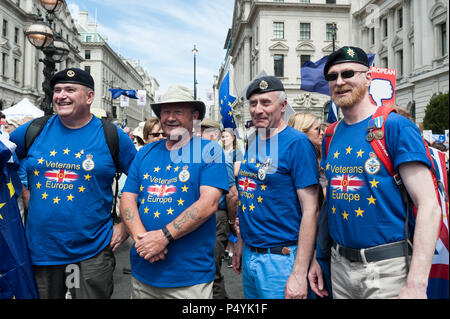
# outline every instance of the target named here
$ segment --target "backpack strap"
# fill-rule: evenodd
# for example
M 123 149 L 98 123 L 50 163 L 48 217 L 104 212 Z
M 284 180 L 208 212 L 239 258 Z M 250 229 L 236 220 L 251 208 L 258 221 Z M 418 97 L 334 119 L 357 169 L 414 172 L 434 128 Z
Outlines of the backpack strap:
M 32 120 L 26 131 L 25 135 L 24 148 L 24 152 L 23 156 L 26 157 L 31 146 L 34 142 L 37 137 L 41 132 L 43 128 L 48 121 L 52 115 L 46 115 Z
M 335 122 L 328 126 L 325 132 L 325 158 L 327 157 L 329 148 L 333 137 L 337 129 L 337 127 L 341 121 L 340 119 L 339 121 Z

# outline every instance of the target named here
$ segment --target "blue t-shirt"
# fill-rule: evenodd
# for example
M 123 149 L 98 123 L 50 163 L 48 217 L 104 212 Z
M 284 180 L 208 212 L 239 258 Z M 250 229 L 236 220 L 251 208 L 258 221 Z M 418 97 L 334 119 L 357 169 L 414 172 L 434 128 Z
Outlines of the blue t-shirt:
M 200 196 L 200 186 L 211 186 L 228 192 L 227 172 L 222 149 L 217 143 L 202 139 L 194 136 L 188 143 L 178 150 L 170 151 L 166 149 L 166 139 L 146 145 L 139 151 L 131 166 L 123 191 L 138 194 L 139 217 L 147 231 L 157 230 L 170 223 L 184 211 L 198 200 Z M 164 260 L 157 261 L 153 264 L 139 256 L 133 246 L 130 252 L 130 258 L 133 276 L 146 284 L 157 287 L 178 287 L 194 285 L 213 281 L 215 276 L 214 249 L 216 234 L 215 214 L 213 214 L 202 225 L 192 232 L 176 240 L 167 246 L 168 252 Z
M 288 126 L 283 131 L 267 140 L 261 140 L 257 138 L 250 144 L 240 168 L 237 180 L 239 195 L 238 212 L 241 235 L 246 244 L 256 247 L 265 248 L 297 243 L 301 219 L 302 211 L 296 191 L 318 183 L 318 164 L 315 149 L 308 137 L 303 133 Z
M 322 159 L 321 165 L 324 169 L 328 182 L 327 192 L 328 202 L 328 219 L 330 235 L 335 242 L 346 247 L 355 248 L 366 248 L 402 240 L 404 239 L 404 223 L 406 215 L 400 192 L 392 177 L 375 154 L 370 144 L 366 139 L 369 118 L 355 124 L 349 125 L 342 121 L 338 126 L 329 148 L 327 159 Z M 385 125 L 385 136 L 386 146 L 389 156 L 397 171 L 400 164 L 408 162 L 421 162 L 430 166 L 419 130 L 411 121 L 395 113 L 390 114 Z M 413 214 L 410 213 L 410 226 L 414 227 Z M 323 155 L 325 151 L 323 142 Z
M 111 154 L 106 142 L 101 121 L 95 117 L 84 127 L 76 129 L 70 129 L 63 125 L 58 116 L 55 115 L 49 119 L 29 150 L 25 166 L 29 183 L 30 197 L 26 231 L 33 264 L 38 265 L 55 265 L 72 263 L 87 259 L 97 254 L 109 244 L 112 234 L 112 220 L 110 216 L 113 196 L 112 185 L 116 170 Z M 117 127 L 119 138 L 119 163 L 122 171 L 127 172 L 136 152 L 131 139 Z M 11 140 L 17 144 L 17 154 L 23 158 L 25 134 L 29 123 L 15 129 L 11 135 Z

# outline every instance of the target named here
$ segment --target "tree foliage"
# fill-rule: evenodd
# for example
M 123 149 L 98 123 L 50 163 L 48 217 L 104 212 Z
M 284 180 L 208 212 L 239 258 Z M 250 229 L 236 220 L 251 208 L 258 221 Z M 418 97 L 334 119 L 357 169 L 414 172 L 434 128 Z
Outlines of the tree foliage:
M 434 134 L 443 134 L 445 129 L 448 129 L 449 125 L 448 123 L 449 119 L 449 92 L 444 94 L 440 94 L 431 98 L 429 103 L 425 111 L 425 116 L 423 121 L 423 125 L 425 130 L 432 130 Z

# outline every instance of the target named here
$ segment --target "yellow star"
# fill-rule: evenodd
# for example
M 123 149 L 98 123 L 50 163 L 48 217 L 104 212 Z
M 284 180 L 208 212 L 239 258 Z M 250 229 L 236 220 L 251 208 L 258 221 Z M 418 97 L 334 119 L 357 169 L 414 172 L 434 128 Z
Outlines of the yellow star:
M 344 210 L 344 213 L 342 213 L 343 218 L 346 220 L 348 220 L 348 212 L 347 214 Z
M 242 211 L 245 212 L 246 208 L 246 206 L 244 205 L 242 205 Z
M 142 192 L 144 188 L 144 186 L 142 184 L 140 187 L 140 192 Z
M 47 199 L 48 195 L 45 191 L 42 195 L 42 199 Z
M 332 210 L 332 214 L 335 214 L 336 213 L 336 209 L 333 204 Z
M 67 197 L 68 202 L 69 201 L 73 201 L 74 196 L 71 194 L 68 196 Z
M 166 168 L 166 170 L 170 171 L 170 170 L 172 166 L 169 164 Z
M 177 199 L 178 205 L 183 205 L 184 203 L 184 201 L 181 197 L 178 201 Z
M 357 213 L 357 216 L 362 216 L 363 217 L 364 210 L 360 210 L 362 209 L 359 207 L 357 208 L 359 209 L 354 211 Z
M 252 203 L 249 207 L 250 211 L 253 211 L 255 207 Z
M 169 215 L 173 215 L 173 211 L 175 211 L 170 207 L 171 208 L 167 209 L 167 214 Z
M 185 184 L 182 188 L 182 192 L 187 192 L 187 191 L 189 187 L 188 188 Z
M 238 202 L 238 206 L 241 206 L 242 204 L 240 199 Z
M 258 168 L 262 165 L 259 163 L 257 163 L 256 166 Z
M 372 197 L 374 196 L 372 194 L 369 199 L 368 197 L 367 200 L 369 201 L 368 205 L 373 204 L 375 204 L 376 198 Z
M 43 186 L 38 182 L 37 184 L 36 182 L 36 188 L 39 189 L 41 188 L 39 187 Z
M 329 170 L 330 166 L 329 162 L 328 164 L 327 162 L 326 169 L 327 170 Z
M 39 175 L 39 171 L 35 169 L 33 172 L 35 176 L 38 176 Z
M 50 152 L 50 156 L 54 156 L 58 153 L 54 150 Z
M 11 180 L 11 177 L 9 183 L 6 184 L 9 190 L 10 194 L 10 198 L 13 198 L 11 197 L 15 194 L 15 190 Z
M 150 174 L 145 173 L 147 174 L 144 174 L 143 178 L 146 179 L 148 179 L 149 175 Z
M 6 201 L 5 203 L 0 203 L 0 210 L 5 204 L 6 206 Z M 1 217 L 0 219 L 2 219 Z M 1 216 L 1 215 L 0 214 L 0 216 Z
M 255 162 L 255 158 L 251 158 L 249 162 L 250 163 L 254 163 Z
M 348 146 L 347 150 L 346 148 L 346 154 L 350 154 L 352 150 L 351 146 Z
M 82 154 L 83 153 L 79 152 L 75 154 L 75 156 L 76 158 L 80 158 Z
M 363 154 L 365 152 L 360 149 L 357 153 L 357 157 L 362 157 L 362 156 Z
M 243 162 L 244 165 L 247 161 L 247 159 L 244 159 Z
M 146 203 L 145 202 L 145 198 L 146 197 L 142 198 L 141 203 L 142 204 Z
M 265 191 L 267 186 L 268 185 L 263 185 L 265 184 L 261 185 L 261 190 Z
M 89 181 L 92 176 L 91 177 L 88 173 L 87 175 L 84 175 L 85 180 L 88 180 Z
M 229 116 L 232 116 L 233 115 L 232 111 L 230 111 L 228 112 Z
M 64 150 L 63 149 L 63 154 L 66 155 L 71 151 L 67 148 Z
M 161 167 L 155 167 L 154 170 L 154 172 L 159 172 L 160 168 Z
M 154 213 L 154 218 L 159 218 L 160 213 L 157 211 Z
M 85 189 L 84 186 L 80 186 L 79 188 L 78 186 L 79 192 L 84 192 Z
M 334 155 L 334 158 L 338 158 L 340 154 L 337 149 L 336 152 L 332 155 Z
M 43 164 L 44 160 L 42 157 L 39 159 L 38 160 L 38 164 Z
M 149 208 L 147 207 L 144 208 L 144 213 L 147 214 L 148 214 L 149 210 Z
M 177 166 L 174 168 L 174 172 L 177 172 L 179 170 L 179 166 Z
M 56 196 L 53 200 L 54 205 L 55 204 L 59 204 L 60 199 L 57 197 Z
M 259 204 L 260 203 L 261 203 L 263 199 L 260 195 L 257 199 Z
M 376 181 L 374 177 L 372 181 L 369 181 L 369 184 L 370 182 L 372 189 L 373 187 L 377 188 L 377 186 L 379 182 L 380 181 Z

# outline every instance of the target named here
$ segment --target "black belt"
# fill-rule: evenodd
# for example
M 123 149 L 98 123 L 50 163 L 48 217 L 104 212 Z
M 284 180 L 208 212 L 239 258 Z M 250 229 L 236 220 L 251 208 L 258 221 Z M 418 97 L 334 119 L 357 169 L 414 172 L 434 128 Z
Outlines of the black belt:
M 392 243 L 373 247 L 364 249 L 354 249 L 345 247 L 333 242 L 332 246 L 337 250 L 340 255 L 344 257 L 353 262 L 364 262 L 364 257 L 366 262 L 374 262 L 382 260 L 400 257 L 405 256 L 405 243 L 406 242 L 402 241 Z M 412 248 L 408 243 L 408 255 L 412 255 Z
M 287 246 L 291 246 L 293 245 L 282 246 L 266 248 L 260 248 L 247 245 L 252 252 L 260 253 L 264 254 L 267 253 L 283 255 L 289 255 L 291 251 L 289 247 Z

